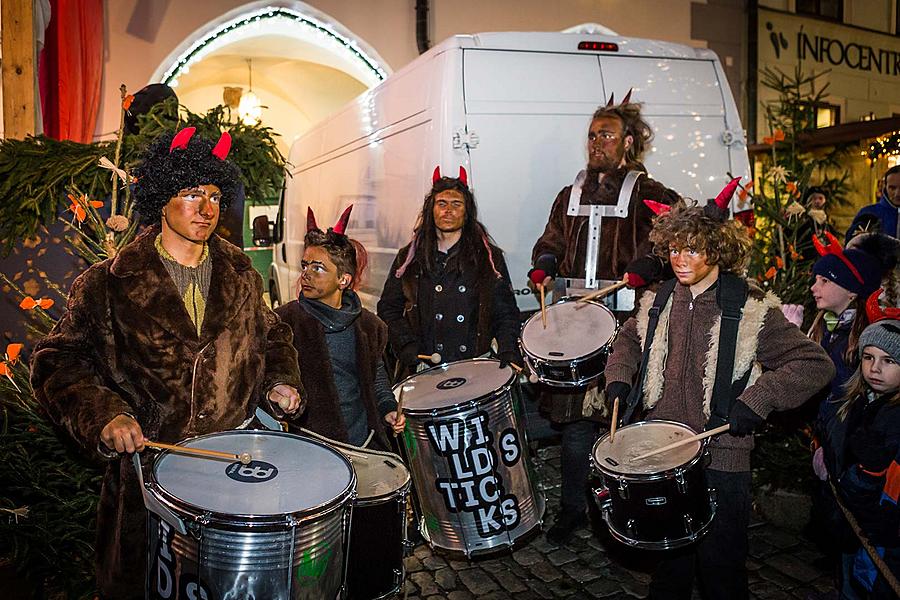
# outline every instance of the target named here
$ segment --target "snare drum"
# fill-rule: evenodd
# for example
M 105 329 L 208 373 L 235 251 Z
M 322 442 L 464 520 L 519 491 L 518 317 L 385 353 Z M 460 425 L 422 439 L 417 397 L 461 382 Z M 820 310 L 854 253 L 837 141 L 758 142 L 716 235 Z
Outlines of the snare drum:
M 614 537 L 627 545 L 647 549 L 670 549 L 690 544 L 704 535 L 713 521 L 715 510 L 714 492 L 708 489 L 705 475 L 706 439 L 635 462 L 633 457 L 696 434 L 693 430 L 684 424 L 668 421 L 658 420 L 635 423 L 617 430 L 614 443 L 610 443 L 608 432 L 596 442 L 592 451 L 592 465 L 602 484 L 594 490 L 602 515 Z
M 544 329 L 540 312 L 535 313 L 526 322 L 522 329 L 520 343 L 524 359 L 530 369 L 540 381 L 550 386 L 570 388 L 586 385 L 599 377 L 605 369 L 607 356 L 618 327 L 614 314 L 606 307 L 595 301 L 579 302 L 573 299 L 565 299 L 546 308 L 547 325 Z
M 511 547 L 515 542 L 541 526 L 544 510 L 544 498 L 536 488 L 528 455 L 528 446 L 523 423 L 519 422 L 521 402 L 514 393 L 515 373 L 508 367 L 500 369 L 498 360 L 471 359 L 438 366 L 412 376 L 395 386 L 395 396 L 403 389 L 403 410 L 407 422 L 403 438 L 422 515 L 421 532 L 433 547 L 473 556 Z
M 407 511 L 411 483 L 409 472 L 397 455 L 335 442 L 328 442 L 350 460 L 357 475 L 357 496 L 354 501 L 348 561 L 347 587 L 350 600 L 373 600 L 391 597 L 401 590 L 405 576 L 404 557 L 409 546 L 407 535 Z
M 234 453 L 249 452 L 254 460 L 248 466 L 235 461 L 189 457 L 165 451 L 153 459 L 144 483 L 153 502 L 148 502 L 149 514 L 148 598 L 184 599 L 213 598 L 333 599 L 343 595 L 347 542 L 356 478 L 349 459 L 321 442 L 287 433 L 259 431 L 227 431 L 185 440 L 179 445 Z

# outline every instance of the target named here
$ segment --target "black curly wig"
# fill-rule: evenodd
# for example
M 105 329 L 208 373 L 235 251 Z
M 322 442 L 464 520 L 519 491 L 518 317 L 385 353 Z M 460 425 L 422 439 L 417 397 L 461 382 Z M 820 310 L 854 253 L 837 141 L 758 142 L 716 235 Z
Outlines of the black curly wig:
M 134 188 L 135 207 L 145 224 L 154 224 L 160 222 L 162 208 L 182 190 L 202 185 L 216 185 L 222 193 L 220 210 L 224 213 L 239 191 L 241 171 L 235 164 L 227 160 L 221 160 L 211 154 L 216 142 L 202 138 L 196 133 L 191 137 L 186 149 L 177 148 L 170 153 L 170 148 L 175 132 L 169 132 L 161 135 L 152 142 L 134 172 L 137 181 Z

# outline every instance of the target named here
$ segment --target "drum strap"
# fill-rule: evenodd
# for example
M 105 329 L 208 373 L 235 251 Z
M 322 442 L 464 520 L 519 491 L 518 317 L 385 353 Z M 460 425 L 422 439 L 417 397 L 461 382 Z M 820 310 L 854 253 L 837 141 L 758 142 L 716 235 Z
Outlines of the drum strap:
M 732 382 L 739 325 L 748 295 L 749 289 L 744 278 L 726 272 L 720 274 L 717 291 L 717 302 L 722 312 L 715 380 L 712 393 L 711 414 L 706 426 L 707 430 L 723 425 L 727 422 L 733 403 L 746 386 L 752 369 L 748 369 L 746 374 L 737 381 Z
M 717 290 L 717 302 L 722 312 L 716 374 L 712 397 L 712 414 L 707 424 L 707 430 L 726 423 L 733 403 L 746 386 L 751 370 L 732 384 L 732 378 L 737 342 L 738 328 L 743 312 L 743 308 L 748 296 L 749 289 L 744 279 L 730 273 L 721 273 Z M 637 408 L 643 403 L 643 387 L 649 360 L 649 355 L 661 312 L 667 303 L 677 283 L 677 279 L 672 279 L 665 282 L 660 286 L 649 313 L 649 319 L 639 375 L 628 398 L 623 420 L 624 425 L 630 423 Z
M 629 424 L 637 408 L 642 404 L 643 396 L 643 387 L 648 365 L 650 351 L 661 312 L 674 290 L 678 280 L 674 278 L 661 284 L 658 290 L 652 306 L 649 311 L 649 320 L 639 373 L 638 377 L 634 384 L 627 400 L 623 420 L 623 424 Z

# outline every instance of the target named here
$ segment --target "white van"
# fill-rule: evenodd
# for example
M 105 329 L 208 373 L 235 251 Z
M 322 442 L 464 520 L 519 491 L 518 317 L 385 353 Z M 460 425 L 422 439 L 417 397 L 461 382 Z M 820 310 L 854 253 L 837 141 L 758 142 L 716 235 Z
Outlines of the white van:
M 525 285 L 532 247 L 546 224 L 552 202 L 560 189 L 571 182 L 586 163 L 586 133 L 593 111 L 613 93 L 618 101 L 631 89 L 656 137 L 644 162 L 651 176 L 684 195 L 702 201 L 714 197 L 732 175 L 748 177 L 750 172 L 743 129 L 721 65 L 712 51 L 657 41 L 610 36 L 560 33 L 486 33 L 448 38 L 305 134 L 293 144 L 289 157 L 291 167 L 274 232 L 274 258 L 268 281 L 273 303 L 286 302 L 296 296 L 308 206 L 313 208 L 320 226 L 332 225 L 347 205 L 354 204 L 348 232 L 363 243 L 370 254 L 370 272 L 361 294 L 366 305 L 374 307 L 397 250 L 408 243 L 436 164 L 448 176 L 457 176 L 460 164 L 467 169 L 482 221 L 505 254 L 521 310 L 538 306 Z

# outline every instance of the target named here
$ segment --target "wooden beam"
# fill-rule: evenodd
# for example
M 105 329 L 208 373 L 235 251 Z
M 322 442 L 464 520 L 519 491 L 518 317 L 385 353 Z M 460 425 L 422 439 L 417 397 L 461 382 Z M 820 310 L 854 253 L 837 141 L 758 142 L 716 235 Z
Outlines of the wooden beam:
M 35 132 L 35 55 L 32 0 L 1 0 L 0 5 L 0 24 L 2 30 L 2 71 L 4 137 L 20 139 Z

